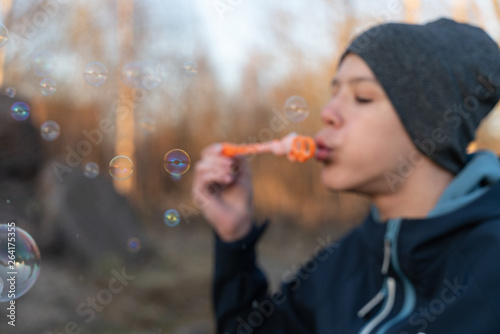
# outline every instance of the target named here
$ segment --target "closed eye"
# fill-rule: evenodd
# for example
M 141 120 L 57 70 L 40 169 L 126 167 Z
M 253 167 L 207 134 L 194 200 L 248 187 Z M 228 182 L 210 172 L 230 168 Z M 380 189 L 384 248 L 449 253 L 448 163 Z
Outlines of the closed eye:
M 369 103 L 373 101 L 371 99 L 367 99 L 359 97 L 356 97 L 356 101 L 360 103 Z

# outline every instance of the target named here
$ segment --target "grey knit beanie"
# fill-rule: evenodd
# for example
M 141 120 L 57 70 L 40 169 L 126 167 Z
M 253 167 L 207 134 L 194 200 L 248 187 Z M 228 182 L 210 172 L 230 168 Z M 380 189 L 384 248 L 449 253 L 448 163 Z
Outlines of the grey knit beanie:
M 474 138 L 476 130 L 482 120 L 494 107 L 500 98 L 500 52 L 498 46 L 485 31 L 477 27 L 443 18 L 423 25 L 392 23 L 378 25 L 364 32 L 353 41 L 342 56 L 341 61 L 349 53 L 355 53 L 365 61 L 375 74 L 395 108 L 404 126 L 418 149 L 436 163 L 454 174 L 458 173 L 467 161 L 466 147 Z

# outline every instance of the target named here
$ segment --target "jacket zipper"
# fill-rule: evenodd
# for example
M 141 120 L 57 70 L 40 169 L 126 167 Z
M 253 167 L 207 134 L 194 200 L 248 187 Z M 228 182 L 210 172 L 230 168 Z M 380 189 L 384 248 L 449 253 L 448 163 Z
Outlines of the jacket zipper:
M 403 305 L 399 313 L 384 324 L 375 334 L 385 334 L 394 325 L 408 316 L 414 309 L 416 302 L 416 296 L 415 289 L 410 281 L 400 268 L 397 249 L 399 232 L 401 224 L 401 218 L 396 220 L 390 220 L 389 222 L 387 235 L 390 241 L 392 248 L 391 257 L 391 261 L 394 271 L 402 282 L 404 291 L 404 296 Z
M 401 270 L 398 262 L 397 243 L 401 221 L 401 219 L 392 219 L 387 222 L 387 230 L 384 239 L 384 258 L 381 271 L 382 275 L 386 276 L 384 281 L 384 285 L 380 292 L 366 304 L 363 308 L 358 311 L 358 317 L 363 317 L 384 299 L 386 299 L 384 305 L 377 315 L 369 322 L 365 325 L 359 333 L 362 334 L 368 334 L 384 320 L 389 314 L 394 304 L 396 285 L 395 279 L 387 275 L 390 264 L 392 264 L 395 273 L 403 283 L 404 293 L 404 299 L 403 306 L 398 314 L 383 325 L 375 334 L 385 334 L 394 324 L 408 316 L 414 308 L 416 299 L 415 295 L 415 291 L 410 281 Z

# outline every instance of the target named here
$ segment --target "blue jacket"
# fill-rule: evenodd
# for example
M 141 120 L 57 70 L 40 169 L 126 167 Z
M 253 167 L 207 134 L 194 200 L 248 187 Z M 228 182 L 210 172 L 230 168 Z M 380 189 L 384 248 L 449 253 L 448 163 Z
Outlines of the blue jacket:
M 242 240 L 226 244 L 216 237 L 216 250 L 213 289 L 213 299 L 217 324 L 217 333 L 224 334 L 234 333 L 243 334 L 255 333 L 290 334 L 297 333 L 346 334 L 351 333 L 436 334 L 453 333 L 476 334 L 483 333 L 500 334 L 500 162 L 492 152 L 481 151 L 468 157 L 468 163 L 444 191 L 434 209 L 423 219 L 391 219 L 381 224 L 374 206 L 365 221 L 338 242 L 318 247 L 310 259 L 292 276 L 284 279 L 279 292 L 269 295 L 266 278 L 256 264 L 255 245 L 267 225 L 257 226 Z

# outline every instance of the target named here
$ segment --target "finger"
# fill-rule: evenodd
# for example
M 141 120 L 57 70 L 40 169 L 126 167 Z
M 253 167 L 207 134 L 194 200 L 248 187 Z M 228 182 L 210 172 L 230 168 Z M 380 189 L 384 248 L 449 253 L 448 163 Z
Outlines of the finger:
M 212 184 L 217 183 L 225 185 L 231 182 L 232 181 L 232 177 L 229 172 L 225 171 L 206 171 L 206 172 L 199 173 L 197 177 L 196 184 L 202 187 L 206 187 Z
M 198 202 L 207 204 L 216 201 L 220 198 L 221 193 L 226 187 L 226 180 L 222 179 L 213 175 L 204 174 L 199 176 L 197 182 L 193 183 L 192 192 L 192 197 L 198 200 Z
M 226 185 L 233 181 L 233 176 L 231 175 L 230 166 L 224 166 L 226 167 L 219 166 L 207 161 L 201 161 L 195 166 L 195 170 L 193 182 L 193 187 L 201 189 L 207 188 L 211 185 L 215 183 Z
M 208 154 L 200 160 L 200 162 L 213 164 L 215 167 L 224 168 L 229 168 L 233 162 L 233 159 L 231 158 L 220 155 L 212 155 Z
M 199 174 L 214 173 L 224 173 L 231 174 L 231 166 L 232 162 L 231 159 L 220 157 L 208 157 L 196 163 L 194 167 L 195 175 Z
M 233 158 L 230 167 L 231 175 L 235 176 L 239 175 L 243 175 L 247 176 L 251 175 L 251 171 L 250 166 L 246 157 L 240 156 Z
M 215 143 L 208 146 L 201 151 L 201 156 L 202 158 L 209 155 L 220 155 L 222 151 L 222 144 L 220 143 Z

